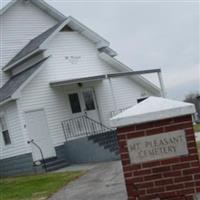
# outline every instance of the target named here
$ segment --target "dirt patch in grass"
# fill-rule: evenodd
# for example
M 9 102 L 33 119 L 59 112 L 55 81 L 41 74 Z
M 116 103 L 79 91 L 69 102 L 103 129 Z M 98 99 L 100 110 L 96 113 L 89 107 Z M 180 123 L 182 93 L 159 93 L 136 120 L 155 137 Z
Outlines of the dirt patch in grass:
M 63 173 L 51 173 L 39 175 L 30 176 L 26 176 L 13 178 L 1 179 L 0 184 L 0 200 L 44 200 L 46 199 L 61 188 L 68 184 L 70 182 L 76 179 L 82 175 L 83 175 L 83 172 L 67 172 Z

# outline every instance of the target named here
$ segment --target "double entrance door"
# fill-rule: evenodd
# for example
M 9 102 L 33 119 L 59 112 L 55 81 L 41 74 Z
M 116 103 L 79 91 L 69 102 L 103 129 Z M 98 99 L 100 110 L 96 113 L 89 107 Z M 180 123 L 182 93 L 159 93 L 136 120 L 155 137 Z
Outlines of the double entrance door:
M 69 103 L 72 115 L 73 127 L 70 125 L 69 129 L 73 129 L 74 133 L 72 134 L 80 134 L 87 131 L 96 131 L 95 122 L 100 122 L 98 108 L 95 93 L 93 88 L 83 88 L 85 89 L 80 89 L 72 91 L 73 92 L 68 92 L 67 97 L 68 95 Z M 93 119 L 91 120 L 87 120 L 87 118 L 82 118 L 82 116 L 85 116 L 91 119 Z M 93 120 L 94 120 L 93 124 L 92 121 Z M 73 131 L 71 130 L 70 130 L 68 131 Z

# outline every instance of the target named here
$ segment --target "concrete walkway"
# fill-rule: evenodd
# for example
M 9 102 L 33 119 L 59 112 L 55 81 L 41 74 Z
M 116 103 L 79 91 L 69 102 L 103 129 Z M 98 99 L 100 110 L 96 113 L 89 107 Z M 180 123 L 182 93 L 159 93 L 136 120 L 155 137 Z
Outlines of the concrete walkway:
M 126 191 L 125 187 L 124 180 L 122 173 L 122 170 L 121 163 L 118 161 L 114 162 L 110 162 L 97 164 L 96 165 L 86 166 L 83 165 L 83 170 L 88 169 L 89 169 L 86 175 L 85 175 L 79 179 L 71 183 L 57 193 L 52 196 L 49 200 L 123 200 L 127 199 Z M 77 167 L 76 165 L 73 169 L 71 166 L 71 170 L 77 169 L 81 170 L 81 166 Z M 65 171 L 70 169 L 70 168 L 66 168 Z

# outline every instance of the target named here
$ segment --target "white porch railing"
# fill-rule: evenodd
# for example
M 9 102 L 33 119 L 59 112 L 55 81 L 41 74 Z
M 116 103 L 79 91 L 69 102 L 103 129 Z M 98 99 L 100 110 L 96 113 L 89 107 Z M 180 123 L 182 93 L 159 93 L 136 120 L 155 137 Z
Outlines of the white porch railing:
M 73 139 L 75 139 L 79 137 L 82 137 L 94 135 L 107 132 L 113 131 L 114 130 L 106 126 L 101 123 L 94 120 L 85 115 L 75 118 L 66 120 L 62 122 L 62 125 L 66 140 Z

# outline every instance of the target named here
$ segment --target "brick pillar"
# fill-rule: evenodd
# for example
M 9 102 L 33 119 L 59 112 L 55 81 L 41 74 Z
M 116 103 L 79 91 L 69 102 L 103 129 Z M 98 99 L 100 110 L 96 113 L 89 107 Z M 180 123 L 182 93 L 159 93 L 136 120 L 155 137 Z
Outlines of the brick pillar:
M 200 192 L 200 166 L 194 132 L 191 114 L 188 114 L 183 116 L 173 117 L 166 119 L 154 120 L 150 122 L 145 121 L 145 122 L 131 125 L 129 120 L 129 125 L 120 125 L 117 130 L 121 158 L 128 197 L 128 200 L 137 200 L 137 196 L 141 200 L 161 199 L 170 200 L 177 200 L 181 199 L 186 200 L 192 200 L 194 194 Z M 119 123 L 121 119 L 123 122 L 125 114 L 112 120 Z M 133 118 L 133 124 L 135 119 Z

